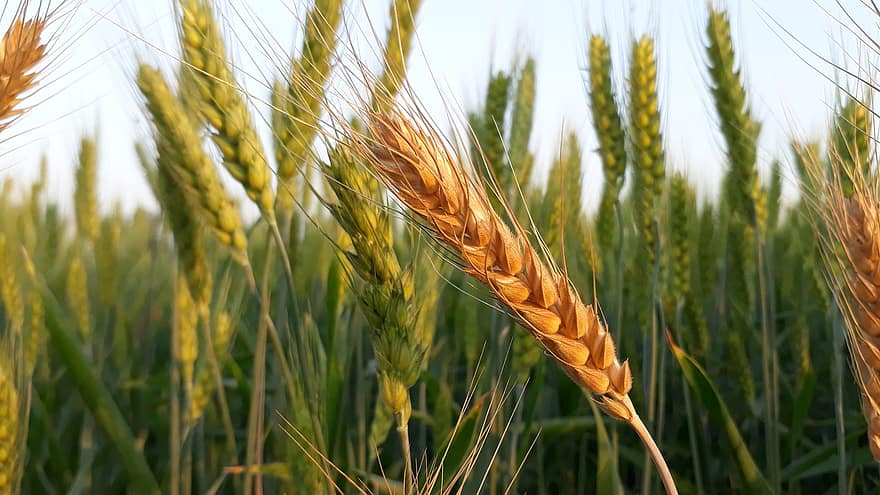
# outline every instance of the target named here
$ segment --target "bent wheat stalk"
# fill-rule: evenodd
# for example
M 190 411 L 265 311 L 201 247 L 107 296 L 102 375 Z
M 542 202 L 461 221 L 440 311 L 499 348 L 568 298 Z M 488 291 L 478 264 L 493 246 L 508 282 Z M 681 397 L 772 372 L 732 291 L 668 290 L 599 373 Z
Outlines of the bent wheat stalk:
M 385 113 L 370 112 L 366 115 L 369 129 L 364 136 L 354 136 L 354 152 L 362 157 L 400 201 L 425 221 L 435 239 L 452 249 L 461 260 L 465 272 L 489 288 L 497 299 L 509 308 L 521 323 L 545 348 L 574 382 L 598 396 L 597 401 L 608 414 L 629 424 L 644 443 L 656 465 L 668 493 L 677 494 L 671 474 L 657 446 L 639 417 L 629 396 L 633 378 L 628 363 L 618 361 L 612 338 L 592 305 L 585 305 L 566 276 L 557 269 L 549 267 L 530 244 L 522 227 L 517 224 L 512 231 L 492 208 L 486 191 L 468 174 L 459 158 L 435 128 L 418 111 L 410 113 L 398 106 Z

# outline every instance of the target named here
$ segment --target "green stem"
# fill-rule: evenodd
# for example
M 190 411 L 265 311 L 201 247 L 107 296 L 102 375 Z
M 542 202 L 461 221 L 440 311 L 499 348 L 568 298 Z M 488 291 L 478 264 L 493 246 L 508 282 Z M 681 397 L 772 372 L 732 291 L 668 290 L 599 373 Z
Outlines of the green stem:
M 832 360 L 833 372 L 833 389 L 838 463 L 837 470 L 838 491 L 839 495 L 847 495 L 847 476 L 846 453 L 845 422 L 843 399 L 843 362 L 842 355 L 844 348 L 842 336 L 844 331 L 840 314 L 835 312 L 833 326 L 833 356 Z
M 774 378 L 776 374 L 774 369 L 776 344 L 775 335 L 769 320 L 767 300 L 766 277 L 764 269 L 764 248 L 756 218 L 755 225 L 755 231 L 758 284 L 760 293 L 759 297 L 762 337 L 762 372 L 764 384 L 765 404 L 766 451 L 768 458 L 771 485 L 775 493 L 779 493 L 781 488 L 780 471 L 779 436 L 777 432 L 778 416 L 776 384 Z
M 404 414 L 397 412 L 394 414 L 397 425 L 397 431 L 400 438 L 402 454 L 404 458 L 404 477 L 403 475 L 404 484 L 403 493 L 410 493 L 411 489 L 414 485 L 414 477 L 412 465 L 411 454 L 408 426 L 408 422 L 404 419 Z
M 703 485 L 699 447 L 697 441 L 697 428 L 695 418 L 695 413 L 690 394 L 690 389 L 684 374 L 681 374 L 681 380 L 684 397 L 687 424 L 689 435 L 689 442 L 697 492 L 697 494 L 701 494 L 705 493 Z M 675 329 L 682 329 L 682 302 L 680 301 L 676 308 L 675 319 Z

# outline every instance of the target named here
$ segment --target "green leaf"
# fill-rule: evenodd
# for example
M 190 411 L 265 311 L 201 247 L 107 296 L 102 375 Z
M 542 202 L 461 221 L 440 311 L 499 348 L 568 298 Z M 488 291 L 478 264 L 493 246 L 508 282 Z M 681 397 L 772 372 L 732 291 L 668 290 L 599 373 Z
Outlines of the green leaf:
M 153 494 L 160 493 L 158 484 L 146 460 L 135 439 L 131 429 L 109 390 L 105 386 L 82 351 L 69 323 L 64 320 L 61 307 L 48 287 L 41 282 L 40 287 L 46 312 L 46 322 L 51 344 L 75 383 L 80 396 L 112 445 L 116 448 L 119 457 L 118 461 L 125 471 L 130 481 L 129 489 L 132 493 Z
M 793 407 L 791 425 L 789 436 L 790 437 L 789 448 L 789 459 L 793 459 L 797 448 L 797 443 L 801 436 L 813 400 L 817 378 L 815 372 L 811 370 L 804 376 L 803 382 L 798 390 Z
M 722 425 L 734 454 L 740 474 L 753 494 L 771 494 L 772 490 L 749 452 L 744 440 L 724 401 L 714 384 L 700 365 L 689 355 L 674 343 L 671 334 L 667 332 L 667 338 L 668 344 L 680 366 L 685 377 L 695 395 L 702 404 L 712 420 Z

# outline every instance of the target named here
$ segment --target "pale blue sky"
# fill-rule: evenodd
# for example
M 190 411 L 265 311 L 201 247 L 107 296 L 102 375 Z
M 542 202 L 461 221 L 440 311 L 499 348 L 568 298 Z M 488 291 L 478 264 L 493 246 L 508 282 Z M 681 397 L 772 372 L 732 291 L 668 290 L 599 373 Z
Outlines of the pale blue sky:
M 543 166 L 552 158 L 563 130 L 577 131 L 585 148 L 585 189 L 588 193 L 588 207 L 594 205 L 601 179 L 584 87 L 585 45 L 591 31 L 607 34 L 613 48 L 616 76 L 623 82 L 631 37 L 646 32 L 657 37 L 661 100 L 670 168 L 686 170 L 710 192 L 717 186 L 723 150 L 706 81 L 702 46 L 706 3 L 702 0 L 424 0 L 418 19 L 418 44 L 411 57 L 410 79 L 428 109 L 442 118 L 444 97 L 452 107 L 470 109 L 479 102 L 491 68 L 509 68 L 518 54 L 529 53 L 537 58 L 538 82 L 534 145 Z M 132 81 L 135 56 L 170 68 L 176 48 L 171 1 L 159 0 L 83 0 L 75 24 L 92 26 L 80 37 L 64 46 L 66 62 L 49 75 L 48 101 L 16 126 L 25 134 L 3 143 L 0 178 L 10 174 L 27 182 L 36 175 L 39 154 L 44 151 L 50 156 L 50 195 L 69 209 L 78 136 L 97 129 L 100 141 L 99 197 L 105 210 L 118 199 L 126 209 L 153 203 L 132 152 L 134 140 L 148 135 Z M 834 0 L 743 0 L 726 2 L 732 13 L 734 35 L 755 115 L 764 122 L 760 156 L 762 167 L 785 152 L 790 135 L 823 136 L 836 93 L 826 77 L 836 77 L 829 66 L 820 66 L 818 72 L 797 58 L 809 53 L 781 28 L 812 49 L 845 62 L 841 42 L 853 59 L 864 59 L 864 53 L 823 7 L 840 16 Z M 299 46 L 295 16 L 302 15 L 304 0 L 225 0 L 220 2 L 227 33 L 240 41 L 232 48 L 234 60 L 249 77 L 247 88 L 262 99 L 268 93 L 261 85 L 280 69 L 283 50 Z M 349 6 L 349 24 L 366 31 L 370 18 L 379 34 L 384 33 L 389 0 L 353 0 Z M 369 64 L 377 43 L 357 43 Z M 867 28 L 875 29 L 876 20 L 855 9 Z M 857 10 L 858 0 L 847 0 L 843 2 Z M 256 103 L 255 111 L 265 113 L 267 108 Z

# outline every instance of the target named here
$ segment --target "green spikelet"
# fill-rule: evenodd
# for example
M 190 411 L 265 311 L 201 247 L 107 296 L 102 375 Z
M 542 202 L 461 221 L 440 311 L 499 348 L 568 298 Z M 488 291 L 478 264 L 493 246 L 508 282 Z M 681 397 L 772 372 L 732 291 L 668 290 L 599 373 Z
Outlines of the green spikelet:
M 840 175 L 845 197 L 851 197 L 853 193 L 853 186 L 850 174 L 868 174 L 870 166 L 870 152 L 872 125 L 871 113 L 867 103 L 863 103 L 849 95 L 846 102 L 838 113 L 832 135 L 830 152 L 832 161 L 835 165 L 843 169 Z
M 778 160 L 774 160 L 771 169 L 771 174 L 770 183 L 768 187 L 766 195 L 767 201 L 767 220 L 766 229 L 774 232 L 779 224 L 779 219 L 781 208 L 782 184 L 782 176 L 781 165 Z
M 209 363 L 202 359 L 196 371 L 189 403 L 188 418 L 189 423 L 193 424 L 200 420 L 209 404 L 215 385 L 214 376 Z M 228 354 L 228 349 L 232 333 L 232 322 L 228 313 L 220 312 L 212 327 L 212 336 L 215 358 L 221 363 Z M 198 338 L 195 333 L 192 338 Z
M 500 190 L 505 194 L 510 194 L 512 178 L 509 170 L 506 165 L 504 143 L 505 117 L 508 105 L 508 96 L 510 92 L 511 77 L 502 71 L 498 71 L 490 78 L 487 89 L 485 106 L 482 121 L 484 128 L 482 134 L 481 147 L 486 163 L 497 181 Z
M 691 330 L 690 340 L 692 352 L 698 356 L 705 356 L 709 349 L 710 341 L 708 325 L 701 302 L 691 289 L 685 294 L 684 305 L 684 311 L 686 320 Z
M 78 232 L 83 238 L 95 241 L 99 235 L 99 216 L 97 206 L 96 182 L 97 178 L 97 153 L 95 140 L 83 136 L 80 143 L 78 164 L 75 175 L 74 208 Z
M 707 29 L 708 44 L 706 48 L 708 57 L 713 98 L 720 120 L 721 130 L 726 144 L 729 167 L 726 196 L 731 205 L 731 209 L 751 224 L 755 215 L 754 206 L 757 190 L 755 184 L 758 180 L 755 168 L 757 152 L 757 141 L 761 126 L 752 118 L 739 70 L 735 66 L 735 57 L 730 32 L 730 25 L 727 13 L 710 7 Z
M 293 206 L 293 196 L 296 192 L 295 175 L 306 159 L 312 142 L 316 134 L 323 94 L 331 71 L 330 62 L 336 47 L 336 30 L 342 17 L 344 0 L 317 0 L 305 18 L 303 47 L 299 59 L 292 59 L 286 86 L 277 82 L 273 89 L 272 127 L 275 138 L 274 146 L 279 182 L 278 202 L 281 209 L 286 210 Z
M 98 298 L 100 303 L 108 306 L 113 304 L 117 296 L 116 282 L 117 278 L 117 267 L 118 247 L 121 235 L 121 226 L 118 217 L 107 217 L 101 221 L 100 239 L 95 244 L 95 261 L 99 285 L 98 290 Z
M 390 10 L 391 25 L 387 34 L 384 58 L 384 70 L 378 81 L 378 86 L 375 93 L 374 107 L 381 112 L 388 109 L 401 87 L 406 76 L 406 64 L 415 30 L 415 18 L 422 0 L 393 0 Z
M 33 222 L 36 223 L 40 220 L 41 206 L 41 202 L 43 194 L 46 190 L 48 173 L 48 159 L 45 155 L 41 156 L 38 179 L 32 184 L 29 199 L 29 211 Z
M 212 327 L 213 331 L 212 339 L 216 358 L 221 361 L 228 353 L 234 330 L 233 322 L 231 316 L 226 312 L 222 310 L 217 317 Z
M 160 73 L 147 65 L 141 65 L 138 72 L 137 84 L 146 99 L 147 107 L 156 131 L 156 143 L 160 154 L 176 158 L 159 164 L 161 170 L 165 170 L 182 191 L 189 206 L 197 210 L 220 243 L 228 248 L 235 259 L 242 265 L 248 265 L 246 240 L 239 215 L 221 183 L 214 166 L 202 147 L 194 126 L 178 101 L 172 94 Z
M 256 204 L 265 220 L 272 225 L 275 221 L 274 208 L 274 196 L 270 179 L 270 170 L 247 105 L 232 74 L 226 54 L 226 49 L 209 0 L 179 0 L 182 9 L 181 28 L 181 39 L 185 61 L 191 68 L 198 91 L 199 101 L 190 105 L 198 109 L 201 117 L 213 131 L 212 138 L 223 157 L 223 164 L 229 172 L 244 188 L 249 198 Z
M 794 321 L 795 329 L 795 333 L 793 337 L 794 353 L 797 366 L 798 377 L 801 379 L 811 373 L 813 368 L 811 355 L 810 344 L 811 337 L 809 324 L 803 312 L 800 312 Z
M 646 266 L 653 267 L 655 258 L 657 202 L 662 193 L 665 176 L 665 161 L 656 86 L 657 73 L 653 40 L 644 35 L 640 40 L 633 43 L 630 76 L 630 137 L 633 148 L 632 158 L 636 180 L 634 188 L 637 222 L 646 259 Z
M 198 337 L 197 333 L 199 310 L 190 293 L 185 277 L 181 276 L 178 280 L 176 288 L 174 312 L 174 337 L 176 341 L 176 353 L 175 357 L 188 391 L 192 389 L 193 383 L 195 362 L 198 357 Z
M 89 299 L 87 271 L 84 264 L 79 256 L 74 256 L 70 263 L 68 268 L 66 290 L 68 303 L 76 325 L 81 337 L 84 342 L 89 342 L 92 333 L 91 314 Z
M 615 228 L 616 222 L 614 209 L 624 181 L 626 166 L 626 145 L 622 122 L 612 83 L 612 67 L 609 47 L 601 36 L 595 35 L 590 38 L 589 51 L 589 95 L 594 128 L 599 144 L 598 152 L 602 162 L 605 181 L 596 220 L 599 242 L 603 252 L 610 251 L 613 241 L 618 236 Z
M 407 424 L 411 413 L 411 405 L 408 391 L 415 383 L 422 368 L 427 349 L 416 328 L 418 314 L 413 297 L 412 269 L 402 270 L 394 252 L 388 213 L 374 202 L 380 199 L 376 181 L 355 159 L 343 145 L 330 151 L 330 162 L 323 167 L 337 200 L 329 209 L 351 240 L 351 249 L 345 252 L 346 258 L 363 283 L 354 288 L 359 300 L 360 307 L 373 331 L 372 337 L 373 347 L 379 370 L 380 397 L 394 416 L 399 428 Z
M 212 275 L 204 245 L 202 227 L 187 208 L 185 193 L 178 186 L 168 172 L 172 164 L 165 162 L 172 159 L 165 151 L 161 151 L 158 160 L 158 198 L 173 236 L 178 259 L 188 287 L 200 315 L 207 316 L 208 305 L 211 299 L 212 287 Z
M 27 376 L 32 376 L 39 358 L 43 351 L 46 341 L 46 332 L 44 318 L 44 312 L 41 293 L 37 290 L 33 288 L 30 292 L 30 325 L 26 334 L 25 355 L 25 361 Z
M 536 86 L 535 63 L 533 57 L 528 57 L 525 62 L 519 74 L 515 91 L 511 121 L 508 154 L 511 167 L 515 171 L 518 184 L 521 191 L 526 191 L 528 184 L 530 183 L 533 163 L 533 158 L 529 152 L 529 143 L 531 136 L 533 124 L 534 103 Z
M 15 358 L 6 341 L 0 345 L 0 494 L 9 495 L 18 493 L 20 478 L 24 460 L 23 455 L 26 449 L 23 444 L 25 428 L 22 423 L 27 417 L 22 410 L 26 399 L 22 396 L 16 371 Z
M 678 302 L 683 302 L 687 294 L 690 290 L 691 248 L 689 236 L 689 212 L 695 210 L 695 195 L 684 176 L 677 172 L 670 181 L 669 204 L 670 239 L 670 253 L 672 269 L 672 287 L 671 296 Z
M 187 424 L 195 424 L 201 419 L 210 403 L 214 382 L 214 378 L 208 369 L 201 367 L 196 375 L 189 400 L 189 406 L 187 412 Z
M 4 312 L 14 335 L 20 335 L 24 328 L 25 320 L 25 309 L 23 303 L 15 265 L 9 251 L 10 247 L 7 244 L 6 237 L 0 233 L 0 301 L 2 301 Z
M 582 205 L 582 189 L 581 150 L 577 136 L 571 132 L 565 139 L 561 153 L 554 162 L 550 171 L 542 205 L 545 230 L 542 234 L 545 241 L 553 254 L 558 260 L 561 253 L 560 241 L 564 232 L 568 232 L 571 239 L 579 227 Z

